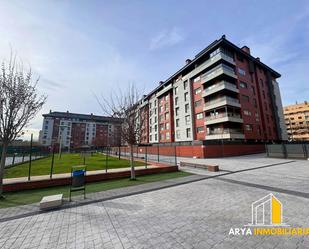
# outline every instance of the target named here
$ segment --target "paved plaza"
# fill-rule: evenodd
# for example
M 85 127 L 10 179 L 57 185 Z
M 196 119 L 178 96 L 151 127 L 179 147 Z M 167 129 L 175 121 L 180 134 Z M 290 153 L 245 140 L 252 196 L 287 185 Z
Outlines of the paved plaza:
M 13 218 L 0 222 L 0 248 L 170 248 L 301 248 L 309 248 L 309 236 L 253 236 L 229 235 L 230 228 L 241 228 L 251 222 L 251 203 L 270 193 L 274 194 L 281 202 L 283 206 L 283 222 L 293 227 L 309 227 L 309 162 L 290 159 L 270 159 L 262 155 L 216 159 L 180 159 L 191 161 L 219 164 L 221 171 L 217 173 L 199 169 L 182 169 L 203 176 L 197 181 L 111 200 L 94 202 L 90 204 L 44 213 Z M 10 210 L 0 210 L 0 217 L 5 212 Z

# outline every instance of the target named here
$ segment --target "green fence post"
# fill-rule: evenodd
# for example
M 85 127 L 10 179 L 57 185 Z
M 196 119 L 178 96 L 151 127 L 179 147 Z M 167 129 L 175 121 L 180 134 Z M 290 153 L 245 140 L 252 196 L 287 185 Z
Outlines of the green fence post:
M 31 169 L 32 164 L 31 166 L 32 160 L 32 153 L 33 139 L 33 134 L 31 134 L 30 149 L 29 160 L 29 164 L 28 177 L 28 181 L 30 181 Z

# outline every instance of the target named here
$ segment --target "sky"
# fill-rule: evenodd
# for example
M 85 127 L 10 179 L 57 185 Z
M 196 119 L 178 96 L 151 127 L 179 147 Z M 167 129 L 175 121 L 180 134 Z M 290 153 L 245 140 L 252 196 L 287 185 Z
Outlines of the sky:
M 27 68 L 31 66 L 35 77 L 40 77 L 38 88 L 39 92 L 48 96 L 47 102 L 37 116 L 26 129 L 24 138 L 28 138 L 31 132 L 36 138 L 42 125 L 42 114 L 51 111 L 65 111 L 103 115 L 102 111 L 93 94 L 108 96 L 118 89 L 134 83 L 141 93 L 147 93 L 157 86 L 161 80 L 165 80 L 184 65 L 187 58 L 192 58 L 200 51 L 212 42 L 225 34 L 227 39 L 239 46 L 247 45 L 251 50 L 251 54 L 280 73 L 282 77 L 278 79 L 284 105 L 292 104 L 309 100 L 309 80 L 307 74 L 309 67 L 309 1 L 271 0 L 200 1 L 158 0 L 154 1 L 138 0 L 90 1 L 30 0 L 24 1 L 0 0 L 0 61 L 7 60 L 12 49 Z

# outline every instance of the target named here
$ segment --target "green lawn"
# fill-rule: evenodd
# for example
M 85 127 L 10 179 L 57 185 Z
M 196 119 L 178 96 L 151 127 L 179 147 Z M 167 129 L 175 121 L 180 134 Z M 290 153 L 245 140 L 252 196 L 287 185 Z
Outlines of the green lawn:
M 151 175 L 139 176 L 136 181 L 131 181 L 128 179 L 123 179 L 104 181 L 100 182 L 90 183 L 86 185 L 86 193 L 97 192 L 112 189 L 131 186 L 143 184 L 158 181 L 187 176 L 191 174 L 179 171 L 178 172 L 155 174 Z M 61 186 L 57 187 L 52 187 L 34 190 L 28 190 L 16 192 L 9 193 L 5 193 L 5 199 L 3 200 L 0 199 L 0 208 L 4 208 L 33 203 L 39 202 L 43 196 L 56 194 L 63 193 L 65 198 L 68 196 L 69 186 Z M 83 192 L 77 193 L 76 191 L 75 195 L 79 195 Z
M 80 154 L 76 153 L 74 154 L 62 154 L 61 159 L 60 159 L 58 154 L 55 154 L 54 161 L 53 174 L 62 173 L 67 173 L 71 172 L 71 166 L 83 165 L 83 158 Z M 40 175 L 49 175 L 50 173 L 52 157 L 50 155 L 49 157 L 33 161 L 31 168 L 31 176 Z M 87 171 L 100 170 L 105 169 L 106 165 L 106 156 L 100 153 L 96 153 L 91 156 L 86 157 L 86 161 Z M 28 176 L 29 163 L 25 163 L 6 169 L 5 172 L 5 178 L 11 178 Z M 127 160 L 119 159 L 115 157 L 108 157 L 107 169 L 129 167 L 129 161 Z M 146 164 L 142 162 L 135 162 L 134 166 L 141 166 Z

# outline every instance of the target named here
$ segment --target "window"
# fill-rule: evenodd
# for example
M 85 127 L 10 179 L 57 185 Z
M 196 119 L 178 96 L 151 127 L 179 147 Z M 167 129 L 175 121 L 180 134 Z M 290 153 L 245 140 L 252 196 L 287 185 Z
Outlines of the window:
M 155 141 L 157 141 L 157 134 L 155 134 Z
M 167 101 L 169 99 L 169 95 L 166 95 L 165 97 L 165 101 Z
M 179 127 L 179 119 L 176 119 L 176 127 Z
M 251 116 L 251 112 L 248 110 L 244 110 L 243 113 L 244 111 L 244 115 L 249 116 Z
M 203 119 L 203 113 L 200 113 L 196 114 L 196 119 L 198 120 Z
M 260 114 L 256 113 L 255 112 L 256 122 L 259 122 L 260 121 L 259 116 L 259 115 Z
M 167 111 L 169 106 L 167 102 L 165 105 L 165 111 Z
M 183 83 L 184 89 L 185 91 L 187 89 L 188 85 L 188 81 L 186 79 Z
M 257 102 L 255 98 L 253 100 L 254 107 L 258 108 L 257 107 Z
M 247 88 L 247 83 L 241 81 L 239 85 L 241 88 Z
M 241 68 L 238 68 L 238 73 L 243 76 L 247 75 L 246 74 L 245 70 Z
M 253 129 L 253 125 L 251 124 L 246 124 L 245 126 L 245 130 L 248 131 L 252 131 Z
M 188 92 L 185 92 L 184 95 L 184 100 L 187 101 L 188 99 Z
M 200 76 L 199 76 L 195 78 L 194 81 L 194 82 L 198 82 L 200 80 Z
M 204 127 L 202 125 L 201 127 L 197 127 L 196 131 L 197 129 L 197 133 L 201 133 L 204 132 Z
M 166 140 L 169 140 L 170 138 L 170 133 L 168 131 L 166 134 Z
M 175 97 L 175 105 L 178 105 L 178 97 Z
M 160 115 L 159 118 L 159 122 L 160 122 L 164 120 L 164 116 L 162 115 Z
M 262 91 L 263 97 L 265 100 L 265 93 L 266 92 Z
M 164 134 L 160 134 L 160 140 L 164 140 Z
M 155 132 L 157 132 L 157 125 L 154 126 Z
M 188 113 L 189 111 L 189 104 L 185 104 L 185 113 Z
M 248 102 L 249 102 L 249 96 L 245 95 L 242 95 L 242 97 L 243 101 Z
M 160 124 L 160 129 L 161 131 L 164 130 L 164 124 Z
M 260 83 L 262 86 L 263 88 L 264 86 L 264 84 L 263 79 L 260 79 Z
M 169 130 L 168 129 L 170 128 L 169 123 L 166 123 L 165 125 L 165 129 Z
M 178 93 L 178 87 L 175 87 L 174 91 L 176 96 Z
M 163 112 L 163 106 L 161 104 L 159 107 L 159 111 L 160 113 Z
M 200 87 L 194 90 L 194 94 L 196 95 L 200 93 L 201 93 L 201 88 Z
M 180 131 L 178 130 L 176 130 L 176 138 L 179 139 L 180 139 Z
M 254 95 L 255 95 L 255 90 L 254 86 L 251 86 L 251 89 Z
M 202 100 L 199 100 L 194 103 L 196 108 L 197 107 L 198 107 L 202 105 Z
M 186 130 L 186 137 L 189 138 L 190 138 L 191 134 L 191 130 L 192 129 L 188 128 Z
M 165 120 L 168 120 L 169 118 L 169 112 L 165 113 Z
M 179 110 L 178 106 L 175 110 L 175 115 L 178 116 L 179 114 Z
M 190 115 L 186 115 L 188 116 L 185 116 L 185 119 L 186 125 L 190 125 L 190 120 L 191 122 Z

